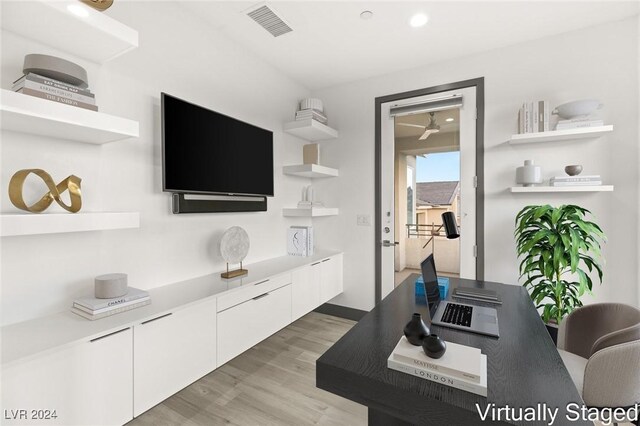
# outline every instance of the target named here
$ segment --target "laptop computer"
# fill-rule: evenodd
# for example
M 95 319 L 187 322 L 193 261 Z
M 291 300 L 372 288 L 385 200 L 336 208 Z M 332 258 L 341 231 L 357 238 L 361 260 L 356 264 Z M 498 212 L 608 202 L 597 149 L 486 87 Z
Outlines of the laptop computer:
M 442 300 L 441 301 L 434 259 L 433 255 L 429 255 L 421 264 L 421 268 L 424 282 L 426 299 L 429 307 L 432 324 L 496 337 L 499 337 L 498 319 L 496 309 L 459 303 L 454 303 Z

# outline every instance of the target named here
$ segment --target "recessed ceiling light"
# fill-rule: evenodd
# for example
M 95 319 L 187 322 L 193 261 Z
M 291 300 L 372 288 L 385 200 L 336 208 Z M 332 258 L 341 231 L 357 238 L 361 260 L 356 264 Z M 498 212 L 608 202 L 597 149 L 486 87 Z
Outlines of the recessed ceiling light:
M 79 4 L 69 4 L 68 6 L 67 4 L 67 9 L 73 14 L 79 17 L 85 18 L 89 16 L 89 13 L 87 9 L 83 6 Z
M 450 118 L 452 117 L 448 118 L 444 121 L 449 122 L 453 122 L 454 120 L 454 118 Z
M 366 10 L 362 12 L 361 11 L 360 18 L 364 20 L 368 20 L 372 18 L 373 16 L 373 12 Z
M 411 17 L 410 21 L 410 25 L 415 28 L 424 26 L 428 21 L 428 19 L 427 15 L 423 14 L 419 13 L 421 14 L 416 14 Z

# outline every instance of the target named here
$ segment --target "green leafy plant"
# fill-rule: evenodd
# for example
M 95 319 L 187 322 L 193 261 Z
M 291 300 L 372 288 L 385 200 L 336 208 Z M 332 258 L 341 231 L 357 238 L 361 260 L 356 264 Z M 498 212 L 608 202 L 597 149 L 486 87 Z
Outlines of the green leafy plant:
M 537 308 L 542 308 L 542 318 L 545 323 L 553 321 L 559 324 L 565 316 L 582 305 L 580 297 L 587 293 L 591 294 L 593 284 L 590 275 L 582 268 L 587 267 L 589 272 L 596 271 L 600 283 L 602 283 L 602 268 L 601 243 L 607 239 L 598 225 L 585 219 L 586 214 L 592 214 L 589 210 L 573 205 L 563 205 L 557 208 L 550 205 L 525 206 L 516 217 L 516 227 L 515 234 L 518 258 L 522 258 L 519 268 L 521 279 L 526 278 L 523 285 L 528 291 Z

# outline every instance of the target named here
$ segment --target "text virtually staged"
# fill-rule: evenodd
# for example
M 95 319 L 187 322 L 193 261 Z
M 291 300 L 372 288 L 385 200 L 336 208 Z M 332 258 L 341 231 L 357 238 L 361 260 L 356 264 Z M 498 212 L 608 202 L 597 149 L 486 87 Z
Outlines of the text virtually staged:
M 476 409 L 480 418 L 484 422 L 504 421 L 509 422 L 540 422 L 545 423 L 550 426 L 564 422 L 559 419 L 559 408 L 552 408 L 545 403 L 524 407 L 498 406 L 492 403 L 488 403 L 483 409 L 479 404 L 476 404 Z M 586 421 L 593 422 L 597 421 L 604 425 L 611 425 L 623 422 L 637 422 L 640 416 L 640 403 L 630 408 L 607 408 L 601 409 L 575 403 L 570 403 L 565 407 L 566 411 L 565 417 L 566 421 L 571 422 Z

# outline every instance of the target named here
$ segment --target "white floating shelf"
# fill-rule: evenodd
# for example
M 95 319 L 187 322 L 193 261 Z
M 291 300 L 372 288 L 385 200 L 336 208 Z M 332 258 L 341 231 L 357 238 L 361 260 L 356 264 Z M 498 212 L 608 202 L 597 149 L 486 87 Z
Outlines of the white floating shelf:
M 315 208 L 283 208 L 283 216 L 288 217 L 311 217 L 330 216 L 339 215 L 339 209 L 337 208 L 313 207 Z
M 292 121 L 284 125 L 284 131 L 304 139 L 311 141 L 319 141 L 338 138 L 338 131 L 315 120 L 311 119 L 306 120 Z
M 607 125 L 603 126 L 584 128 L 580 128 L 572 129 L 520 134 L 514 134 L 509 141 L 509 144 L 515 145 L 513 144 L 537 143 L 570 140 L 589 139 L 593 139 L 601 136 L 602 135 L 613 131 L 614 127 L 613 125 Z
M 21 36 L 86 59 L 99 63 L 103 63 L 138 47 L 138 32 L 114 19 L 76 0 L 68 1 L 34 0 L 36 1 L 12 1 L 2 2 L 2 29 L 13 32 Z
M 0 93 L 0 125 L 2 130 L 6 130 L 94 144 L 101 144 L 139 136 L 139 122 L 127 119 L 46 100 L 3 89 Z
M 91 231 L 139 228 L 140 221 L 138 212 L 89 212 L 87 213 L 60 213 L 50 214 L 46 213 L 36 214 L 0 214 L 0 237 L 14 236 Z
M 283 174 L 298 176 L 308 178 L 323 178 L 334 177 L 338 176 L 339 172 L 338 170 L 324 166 L 313 164 L 305 164 L 301 165 L 292 165 L 283 167 Z
M 516 193 L 540 193 L 563 192 L 610 192 L 614 190 L 614 185 L 596 185 L 594 186 L 562 186 L 558 187 L 546 186 L 524 187 L 511 187 L 509 192 Z

